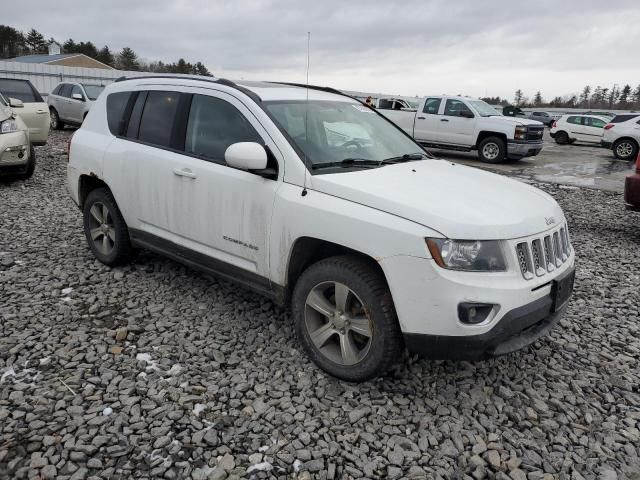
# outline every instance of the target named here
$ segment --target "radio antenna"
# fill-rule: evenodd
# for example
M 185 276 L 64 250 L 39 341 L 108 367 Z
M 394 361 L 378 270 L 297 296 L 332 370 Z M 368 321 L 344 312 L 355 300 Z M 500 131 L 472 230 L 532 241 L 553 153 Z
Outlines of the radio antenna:
M 310 58 L 310 32 L 307 32 L 307 58 L 306 81 L 306 91 L 305 114 L 305 143 L 309 144 L 308 143 L 308 115 L 309 93 L 309 80 Z M 307 193 L 306 185 L 307 175 L 307 169 L 304 170 L 303 189 L 301 195 L 306 197 Z M 305 157 L 308 164 L 308 158 L 305 152 Z

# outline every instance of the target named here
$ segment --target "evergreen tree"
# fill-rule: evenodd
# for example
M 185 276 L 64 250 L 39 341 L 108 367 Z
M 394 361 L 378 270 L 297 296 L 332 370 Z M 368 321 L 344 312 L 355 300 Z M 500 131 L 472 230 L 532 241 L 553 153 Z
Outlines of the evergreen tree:
M 77 48 L 76 44 L 73 39 L 69 38 L 68 40 L 64 42 L 63 47 L 62 45 L 64 53 L 77 53 Z
M 44 35 L 32 28 L 27 34 L 25 38 L 25 42 L 31 54 L 39 54 L 47 52 L 47 44 L 45 40 Z
M 523 93 L 521 89 L 517 89 L 514 96 L 514 100 L 515 106 L 521 106 L 523 102 L 524 98 Z
M 213 76 L 206 66 L 200 62 L 197 62 L 194 66 L 194 73 L 198 75 L 207 76 Z
M 620 94 L 618 100 L 618 107 L 623 109 L 628 108 L 630 101 L 631 93 L 631 86 L 627 83 L 620 92 Z
M 535 94 L 534 101 L 534 105 L 538 107 L 542 105 L 543 103 L 543 101 L 540 90 Z
M 115 64 L 115 60 L 114 56 L 107 45 L 106 47 L 106 45 L 97 53 L 96 60 L 113 67 Z
M 591 87 L 588 85 L 584 87 L 584 88 L 581 95 L 580 96 L 580 102 L 582 106 L 583 107 L 588 108 L 589 104 L 590 97 L 591 91 Z
M 124 47 L 121 51 L 118 56 L 117 65 L 119 69 L 124 70 L 139 70 L 139 66 L 138 57 L 132 49 L 128 47 Z
M 633 103 L 636 108 L 640 108 L 640 84 L 639 84 L 633 93 Z
M 0 25 L 0 58 L 11 58 L 19 56 L 25 53 L 26 48 L 24 35 L 21 32 L 10 26 Z

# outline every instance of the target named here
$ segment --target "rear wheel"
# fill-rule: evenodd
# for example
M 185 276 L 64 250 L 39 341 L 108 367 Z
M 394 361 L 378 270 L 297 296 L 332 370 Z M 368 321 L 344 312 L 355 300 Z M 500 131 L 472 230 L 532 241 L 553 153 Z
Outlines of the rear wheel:
M 106 188 L 98 188 L 89 193 L 83 207 L 83 220 L 86 239 L 94 256 L 103 263 L 112 266 L 126 262 L 131 257 L 132 249 L 127 226 L 110 191 Z
M 297 337 L 312 361 L 329 374 L 348 381 L 364 381 L 384 373 L 401 354 L 403 346 L 402 337 L 389 290 L 382 274 L 364 260 L 349 256 L 339 256 L 323 260 L 309 267 L 301 276 L 296 284 L 292 297 L 292 309 Z
M 486 163 L 500 163 L 506 160 L 506 148 L 504 140 L 498 137 L 487 137 L 481 141 L 478 147 L 479 156 L 480 160 Z
M 50 125 L 52 129 L 58 130 L 62 130 L 64 127 L 64 123 L 60 120 L 59 115 L 56 109 L 51 107 L 50 112 Z
M 564 131 L 560 131 L 556 133 L 555 138 L 556 143 L 561 145 L 565 145 L 569 143 L 569 138 L 568 134 Z
M 615 157 L 621 160 L 631 160 L 635 159 L 638 154 L 638 144 L 630 139 L 622 138 L 624 139 L 617 140 L 613 145 L 613 150 Z

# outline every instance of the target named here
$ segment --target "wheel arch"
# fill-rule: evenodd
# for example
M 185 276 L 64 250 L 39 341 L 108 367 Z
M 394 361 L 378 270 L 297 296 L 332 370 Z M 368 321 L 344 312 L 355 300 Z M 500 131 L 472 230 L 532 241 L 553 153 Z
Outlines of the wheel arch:
M 91 173 L 92 174 L 84 174 L 79 177 L 78 182 L 78 201 L 80 209 L 84 208 L 84 203 L 90 192 L 98 188 L 106 188 L 110 190 L 107 184 L 95 174 Z
M 297 239 L 293 245 L 289 257 L 286 271 L 285 303 L 289 303 L 293 289 L 297 281 L 304 271 L 310 266 L 326 258 L 341 255 L 353 256 L 365 261 L 380 273 L 385 282 L 388 283 L 383 270 L 379 262 L 373 257 L 360 251 L 332 242 L 326 240 L 313 237 L 304 236 Z
M 478 134 L 476 141 L 475 148 L 477 149 L 482 141 L 487 138 L 492 137 L 497 137 L 501 139 L 505 142 L 505 147 L 507 142 L 507 136 L 505 133 L 485 130 L 481 130 Z
M 612 143 L 612 147 L 617 144 L 623 140 L 628 140 L 635 144 L 636 148 L 640 148 L 640 142 L 632 136 L 626 135 L 618 138 Z

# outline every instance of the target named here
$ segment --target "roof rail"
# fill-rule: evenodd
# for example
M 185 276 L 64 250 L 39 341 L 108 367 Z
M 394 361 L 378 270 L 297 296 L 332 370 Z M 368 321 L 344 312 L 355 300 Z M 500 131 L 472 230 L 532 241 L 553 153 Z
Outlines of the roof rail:
M 155 74 L 151 75 L 141 75 L 128 77 L 124 76 L 117 78 L 114 82 L 119 82 L 129 80 L 161 79 L 183 79 L 200 81 L 228 86 L 242 92 L 256 102 L 261 102 L 262 100 L 257 94 L 250 90 L 237 84 L 230 80 L 222 78 L 210 77 L 198 75 L 184 74 Z

